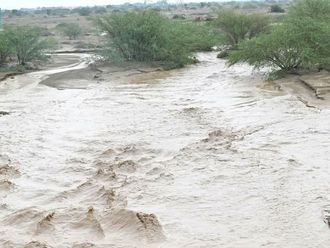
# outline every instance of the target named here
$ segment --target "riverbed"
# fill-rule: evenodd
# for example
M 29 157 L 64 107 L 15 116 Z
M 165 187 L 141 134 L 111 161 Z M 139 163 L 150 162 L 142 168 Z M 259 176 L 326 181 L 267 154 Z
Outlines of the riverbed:
M 89 80 L 82 77 L 60 78 L 58 73 L 88 68 L 86 59 L 72 65 L 18 76 L 0 83 L 0 109 L 11 114 L 0 117 L 0 247 L 50 247 L 69 248 L 106 247 L 206 247 L 272 247 L 329 247 L 330 232 L 327 222 L 330 211 L 330 107 L 309 107 L 292 91 L 283 90 L 280 86 L 265 81 L 262 74 L 245 65 L 227 67 L 224 60 L 217 59 L 214 53 L 202 53 L 197 56 L 201 62 L 179 70 L 139 73 L 111 74 L 101 80 Z M 49 84 L 53 74 L 57 74 L 55 83 Z

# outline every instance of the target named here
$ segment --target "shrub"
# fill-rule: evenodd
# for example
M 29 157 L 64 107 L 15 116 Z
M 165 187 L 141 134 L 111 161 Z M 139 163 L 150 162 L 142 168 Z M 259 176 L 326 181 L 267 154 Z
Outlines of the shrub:
M 257 9 L 258 7 L 258 5 L 252 2 L 245 2 L 247 3 L 242 3 L 242 4 L 241 8 L 244 9 Z
M 290 18 L 311 18 L 314 20 L 320 20 L 325 21 L 330 20 L 330 1 L 326 0 L 295 0 L 294 4 L 290 7 L 289 14 Z
M 0 32 L 0 66 L 6 63 L 8 58 L 13 52 L 13 48 L 8 39 L 7 33 L 5 32 Z
M 172 18 L 173 19 L 178 19 L 185 20 L 186 19 L 185 15 L 181 14 L 174 14 Z
M 289 71 L 293 71 L 297 69 L 302 62 L 300 58 L 301 50 L 297 48 L 293 42 L 293 38 L 288 31 L 285 26 L 281 26 L 276 28 L 269 34 L 264 34 L 257 38 L 241 43 L 238 50 L 231 53 L 229 57 L 229 64 L 231 65 L 242 62 L 245 62 L 257 68 L 265 67 L 278 68 L 282 70 Z
M 27 26 L 19 26 L 17 27 L 12 27 L 7 29 L 5 33 L 12 47 L 14 53 L 17 58 L 18 64 L 23 65 L 34 60 L 45 59 L 45 51 L 51 48 L 52 43 L 49 40 L 41 39 L 40 30 L 36 28 Z
M 58 29 L 65 35 L 69 37 L 69 39 L 77 39 L 82 33 L 82 28 L 78 25 L 80 24 L 74 23 L 61 23 L 56 26 L 57 30 Z
M 91 10 L 90 8 L 86 7 L 82 8 L 79 8 L 78 11 L 79 15 L 82 16 L 86 16 L 90 15 L 92 11 Z
M 182 46 L 186 46 L 190 52 L 211 51 L 213 47 L 224 40 L 223 35 L 215 30 L 212 26 L 206 23 L 187 22 L 179 23 L 181 22 L 175 24 L 177 31 L 181 34 L 180 36 L 182 40 Z
M 270 12 L 273 13 L 284 13 L 285 11 L 282 7 L 276 4 L 272 5 L 270 7 Z
M 228 57 L 229 55 L 229 51 L 227 50 L 223 50 L 221 51 L 217 54 L 217 58 L 223 59 Z
M 214 25 L 220 29 L 225 34 L 226 38 L 226 44 L 230 45 L 235 49 L 240 42 L 246 39 L 250 39 L 256 36 L 265 30 L 269 23 L 269 19 L 265 16 L 257 14 L 253 14 L 249 15 L 233 11 L 224 11 L 219 14 L 217 19 L 214 21 Z
M 135 12 L 115 13 L 99 18 L 98 22 L 102 30 L 107 32 L 109 39 L 103 56 L 116 60 L 121 59 L 129 61 L 157 62 L 169 69 L 183 66 L 193 62 L 192 52 L 200 49 L 204 49 L 211 46 L 212 41 L 207 40 L 210 36 L 208 31 L 203 30 L 202 26 L 195 26 L 191 23 L 183 23 L 180 21 L 173 21 L 166 18 L 154 11 Z
M 311 70 L 319 68 L 330 68 L 330 29 L 329 25 L 330 21 L 330 2 L 326 0 L 298 0 L 292 6 L 287 17 L 282 24 L 275 25 L 273 29 L 269 34 L 265 34 L 252 40 L 242 43 L 239 47 L 239 51 L 235 52 L 230 55 L 229 63 L 233 64 L 242 62 L 246 62 L 256 67 L 270 66 L 275 70 L 280 70 L 288 72 L 296 72 L 299 70 Z

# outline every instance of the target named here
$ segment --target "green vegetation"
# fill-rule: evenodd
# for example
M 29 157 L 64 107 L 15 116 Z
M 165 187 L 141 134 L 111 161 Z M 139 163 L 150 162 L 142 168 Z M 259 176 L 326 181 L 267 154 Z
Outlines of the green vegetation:
M 294 41 L 292 35 L 290 35 L 286 27 L 281 25 L 280 27 L 276 27 L 270 34 L 263 35 L 258 38 L 240 44 L 239 51 L 232 52 L 229 58 L 230 63 L 233 64 L 240 62 L 246 62 L 258 68 L 266 67 L 279 68 L 280 70 L 293 71 L 301 64 L 301 60 L 299 55 L 301 51 L 295 47 Z
M 229 10 L 219 13 L 218 18 L 214 22 L 214 26 L 221 30 L 225 34 L 226 38 L 226 44 L 230 46 L 235 49 L 240 42 L 246 39 L 251 39 L 258 35 L 266 29 L 270 22 L 269 18 L 263 15 L 257 14 L 253 14 L 249 15 L 234 11 L 227 11 Z
M 326 0 L 296 0 L 289 10 L 288 15 L 282 23 L 274 25 L 269 32 L 258 37 L 241 43 L 238 51 L 232 53 L 229 58 L 229 63 L 234 64 L 242 62 L 246 62 L 258 68 L 267 66 L 272 68 L 274 72 L 279 71 L 282 73 L 296 73 L 302 71 L 324 68 L 330 68 L 330 1 Z
M 224 36 L 215 30 L 209 23 L 201 22 L 188 22 L 190 21 L 184 22 L 176 21 L 173 25 L 177 28 L 177 32 L 181 34 L 182 42 L 181 46 L 185 46 L 190 52 L 211 51 L 213 46 L 218 45 L 224 41 Z
M 73 40 L 77 39 L 82 33 L 82 28 L 78 25 L 80 24 L 74 23 L 61 23 L 57 25 L 56 28 L 57 29 L 70 39 Z
M 0 66 L 4 65 L 7 61 L 9 57 L 13 52 L 13 47 L 11 45 L 9 39 L 8 41 L 8 37 L 7 33 L 3 32 L 0 32 Z
M 45 59 L 45 52 L 53 46 L 55 42 L 41 38 L 40 34 L 40 30 L 36 28 L 25 26 L 20 26 L 16 27 L 6 27 L 4 31 L 0 33 L 0 64 L 3 68 L 7 62 L 8 63 L 10 57 L 13 61 L 16 58 L 17 65 L 26 66 L 27 62 L 32 62 L 36 60 L 41 60 Z
M 7 30 L 8 40 L 13 48 L 14 53 L 16 56 L 18 64 L 23 65 L 34 60 L 41 60 L 45 58 L 45 51 L 50 48 L 50 43 L 46 40 L 41 38 L 39 29 L 26 26 L 19 26 L 21 27 L 9 28 Z
M 270 7 L 270 12 L 273 13 L 284 13 L 285 11 L 280 5 L 276 4 L 272 5 Z
M 174 20 L 170 20 L 157 12 L 149 11 L 114 13 L 99 18 L 98 22 L 102 30 L 106 31 L 108 35 L 108 42 L 103 56 L 116 61 L 120 60 L 131 61 L 137 61 L 153 63 L 157 63 L 168 69 L 181 67 L 195 61 L 192 54 L 193 52 L 201 50 L 208 50 L 217 43 L 217 34 L 208 26 L 204 24 Z
M 86 7 L 82 8 L 79 8 L 78 11 L 79 15 L 83 16 L 87 16 L 91 14 L 92 10 L 90 8 Z

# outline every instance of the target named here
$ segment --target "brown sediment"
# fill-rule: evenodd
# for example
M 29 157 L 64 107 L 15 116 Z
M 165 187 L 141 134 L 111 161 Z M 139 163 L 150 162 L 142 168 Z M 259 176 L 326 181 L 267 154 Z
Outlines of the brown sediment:
M 0 178 L 16 177 L 20 175 L 20 174 L 19 170 L 15 167 L 7 164 L 3 165 L 0 165 Z
M 45 243 L 37 241 L 32 241 L 30 242 L 23 247 L 26 248 L 52 248 L 52 246 L 50 246 Z
M 314 73 L 307 75 L 300 76 L 299 79 L 300 81 L 314 91 L 316 97 L 320 99 L 324 99 L 324 95 L 329 94 L 330 94 L 330 72 L 324 71 L 319 71 L 321 72 Z
M 142 243 L 147 242 L 144 244 L 163 241 L 165 238 L 163 231 L 163 229 L 156 216 L 152 214 L 138 213 L 130 210 L 122 209 L 118 209 L 116 210 L 112 210 L 105 215 L 101 221 L 101 222 L 105 229 L 115 233 L 119 236 L 125 237 L 131 237 L 135 242 Z
M 7 80 L 9 78 L 15 77 L 15 76 L 23 74 L 25 72 L 10 72 L 6 73 L 0 73 L 0 82 L 3 81 Z
M 114 170 L 117 171 L 123 171 L 127 173 L 134 173 L 136 170 L 137 165 L 134 161 L 130 160 L 126 160 L 124 161 L 118 162 L 117 164 L 113 165 Z
M 289 75 L 282 79 L 275 81 L 275 84 L 279 86 L 283 90 L 292 94 L 296 96 L 299 101 L 303 103 L 306 107 L 319 109 L 326 108 L 330 105 L 330 72 L 322 71 L 300 76 L 296 75 Z
M 85 243 L 78 243 L 73 245 L 72 248 L 92 248 L 97 247 L 93 244 L 91 243 L 87 243 L 87 242 Z
M 115 200 L 116 193 L 115 192 L 112 188 L 111 190 L 106 190 L 106 191 L 103 196 L 106 198 L 106 202 L 109 208 L 111 208 L 113 204 L 113 203 Z
M 43 232 L 48 231 L 54 230 L 54 227 L 52 223 L 53 217 L 54 219 L 55 212 L 52 212 L 44 217 L 43 219 L 39 221 L 37 225 L 36 234 L 39 234 Z
M 141 213 L 141 212 L 136 214 L 137 218 L 139 219 L 143 226 L 143 227 L 146 231 L 146 235 L 150 241 L 156 239 L 158 242 L 159 240 L 160 239 L 164 239 L 165 237 L 163 233 L 162 227 L 156 216 L 153 214 L 149 214 Z
M 58 50 L 52 53 L 55 54 L 83 54 L 89 53 L 93 54 L 98 51 L 100 50 L 94 49 L 73 49 L 69 50 Z
M 25 222 L 25 223 L 29 223 L 29 221 L 37 221 L 38 217 L 40 219 L 42 215 L 39 211 L 33 208 L 24 208 L 24 209 L 14 212 L 4 218 L 3 221 L 6 225 L 18 225 Z
M 102 238 L 106 235 L 104 235 L 104 231 L 100 223 L 96 217 L 95 216 L 95 212 L 93 207 L 90 207 L 88 210 L 86 218 L 83 219 L 78 222 L 73 224 L 73 228 L 83 229 L 85 230 L 87 229 L 89 233 L 97 238 Z
M 10 181 L 7 179 L 3 180 L 1 180 L 0 183 L 0 190 L 4 191 L 8 191 L 12 189 L 14 186 L 14 184 Z

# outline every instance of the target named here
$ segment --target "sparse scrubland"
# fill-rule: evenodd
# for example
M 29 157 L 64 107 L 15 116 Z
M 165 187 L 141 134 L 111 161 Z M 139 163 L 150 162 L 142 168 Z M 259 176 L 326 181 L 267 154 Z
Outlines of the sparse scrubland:
M 187 4 L 181 9 L 174 5 L 170 5 L 166 8 L 162 5 L 152 5 L 152 10 L 140 5 L 109 6 L 102 8 L 78 8 L 70 10 L 62 9 L 48 9 L 44 11 L 45 19 L 52 18 L 57 15 L 63 16 L 68 15 L 73 17 L 64 21 L 55 22 L 53 26 L 44 30 L 40 28 L 12 25 L 0 33 L 0 65 L 2 70 L 9 65 L 17 64 L 24 66 L 30 62 L 45 58 L 44 54 L 53 46 L 54 42 L 46 36 L 56 36 L 58 43 L 66 44 L 76 47 L 97 47 L 104 58 L 113 62 L 134 61 L 160 66 L 166 69 L 180 68 L 188 64 L 197 62 L 194 53 L 200 51 L 210 51 L 214 46 L 222 48 L 218 58 L 228 58 L 228 64 L 247 63 L 257 68 L 271 68 L 271 75 L 276 77 L 289 73 L 299 73 L 313 70 L 326 69 L 330 68 L 330 3 L 326 0 L 295 0 L 288 8 L 286 4 L 272 4 L 249 2 L 241 3 L 205 4 Z M 8 17 L 28 15 L 23 12 L 13 10 Z M 198 10 L 204 13 L 204 17 L 186 14 Z M 87 42 L 85 37 L 91 37 L 92 43 Z M 90 25 L 81 24 L 82 20 Z M 101 37 L 101 32 L 107 35 Z

